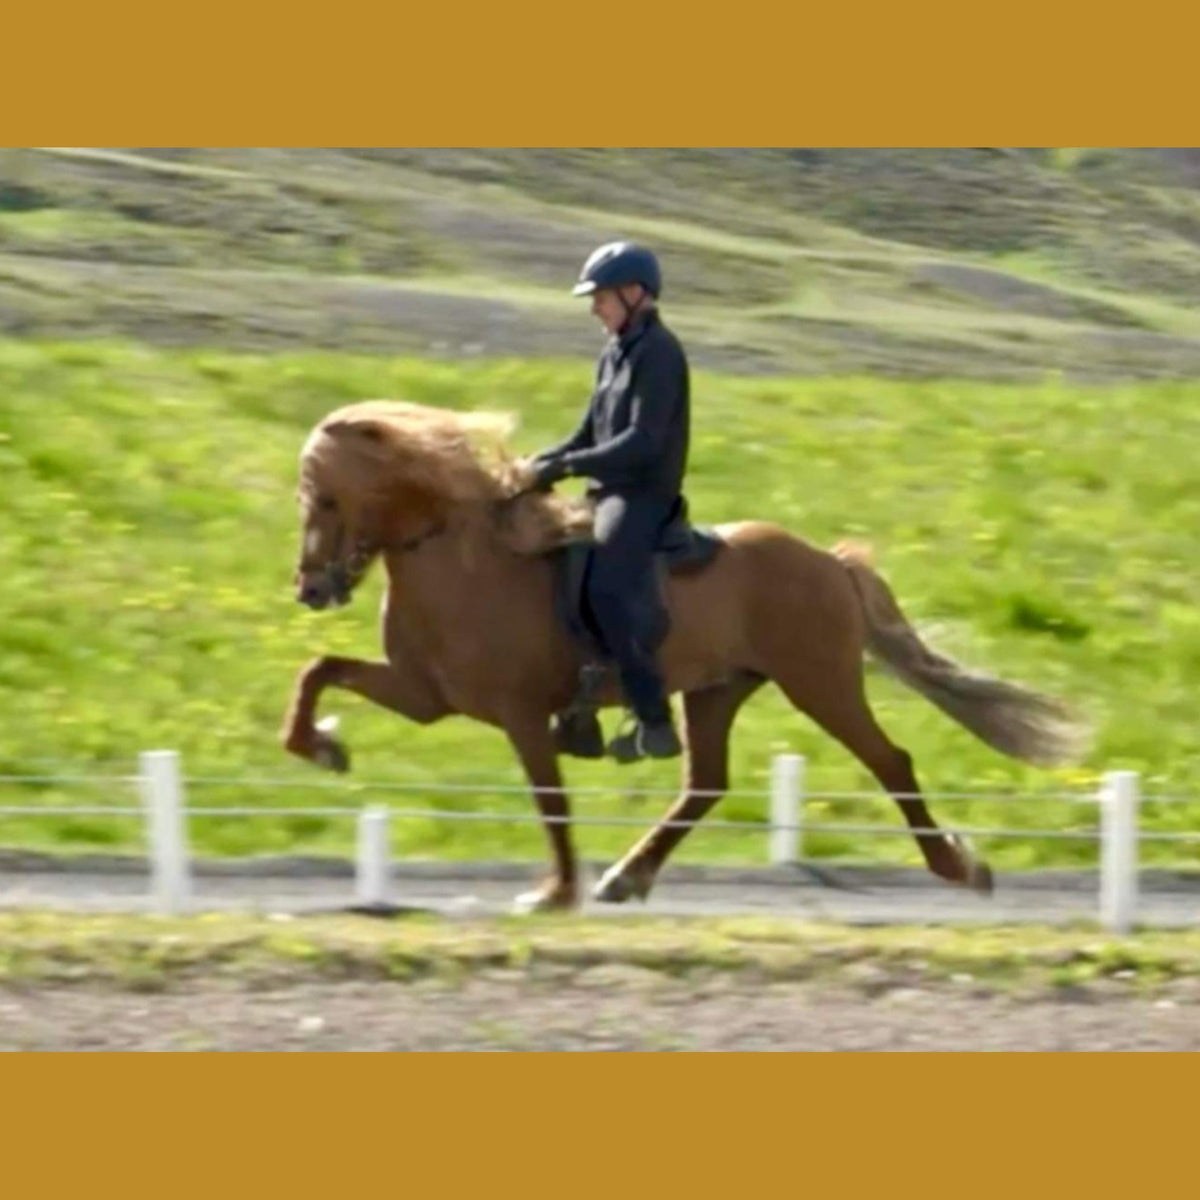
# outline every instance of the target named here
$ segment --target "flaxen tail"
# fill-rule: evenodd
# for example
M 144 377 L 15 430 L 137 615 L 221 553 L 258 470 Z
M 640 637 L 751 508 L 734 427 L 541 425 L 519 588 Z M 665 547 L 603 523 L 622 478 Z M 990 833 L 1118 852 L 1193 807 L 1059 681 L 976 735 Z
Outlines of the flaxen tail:
M 890 588 L 871 566 L 870 549 L 858 543 L 841 542 L 832 551 L 846 567 L 859 594 L 868 627 L 868 650 L 903 682 L 920 693 L 987 744 L 1006 755 L 1038 765 L 1051 766 L 1077 760 L 1087 743 L 1087 732 L 1061 703 L 1024 687 L 971 671 L 928 648 L 903 614 Z

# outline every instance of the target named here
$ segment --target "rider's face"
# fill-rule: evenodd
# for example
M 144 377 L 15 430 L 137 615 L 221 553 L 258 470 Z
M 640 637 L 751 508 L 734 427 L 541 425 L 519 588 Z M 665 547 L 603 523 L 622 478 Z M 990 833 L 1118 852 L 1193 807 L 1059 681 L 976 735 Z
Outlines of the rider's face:
M 610 334 L 618 333 L 627 320 L 629 315 L 621 297 L 632 307 L 640 303 L 645 294 L 640 285 L 631 285 L 618 290 L 609 288 L 599 289 L 592 294 L 591 311 Z

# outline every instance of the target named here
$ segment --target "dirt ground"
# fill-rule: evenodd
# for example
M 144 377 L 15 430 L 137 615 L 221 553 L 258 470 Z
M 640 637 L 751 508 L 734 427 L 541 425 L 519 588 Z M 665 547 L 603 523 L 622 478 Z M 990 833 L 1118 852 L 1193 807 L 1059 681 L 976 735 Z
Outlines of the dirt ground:
M 868 988 L 826 983 L 764 983 L 726 974 L 688 982 L 633 967 L 609 965 L 577 973 L 568 980 L 536 981 L 517 971 L 489 971 L 462 981 L 299 983 L 253 989 L 234 983 L 193 982 L 178 990 L 142 993 L 96 985 L 0 987 L 0 1049 L 8 1051 L 121 1050 L 189 1051 L 310 1050 L 665 1051 L 966 1050 L 1200 1050 L 1200 986 L 1191 979 L 1148 994 L 1106 982 L 1089 988 L 1021 995 L 982 991 L 965 977 L 921 987 Z

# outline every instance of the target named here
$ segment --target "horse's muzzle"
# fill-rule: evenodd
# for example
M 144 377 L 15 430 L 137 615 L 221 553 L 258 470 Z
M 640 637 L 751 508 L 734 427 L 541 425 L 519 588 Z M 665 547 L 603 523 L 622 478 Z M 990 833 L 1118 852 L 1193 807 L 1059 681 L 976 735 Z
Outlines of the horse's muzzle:
M 307 582 L 297 588 L 297 600 L 311 609 L 320 610 L 328 607 L 331 601 L 331 596 L 328 590 L 316 583 Z
M 314 610 L 319 611 L 332 606 L 342 606 L 349 602 L 352 589 L 351 582 L 346 572 L 335 567 L 316 574 L 298 574 L 296 581 L 296 600 Z

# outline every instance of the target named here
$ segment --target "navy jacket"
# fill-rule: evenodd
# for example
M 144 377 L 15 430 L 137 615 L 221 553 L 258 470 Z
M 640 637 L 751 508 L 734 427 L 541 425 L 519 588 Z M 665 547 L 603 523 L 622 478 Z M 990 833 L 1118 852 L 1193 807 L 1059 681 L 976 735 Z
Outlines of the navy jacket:
M 679 342 L 653 308 L 622 334 L 609 340 L 598 361 L 594 393 L 580 426 L 570 437 L 540 457 L 561 457 L 570 474 L 594 479 L 593 494 L 617 493 L 671 500 L 680 495 L 687 461 L 690 426 L 690 387 L 688 361 Z

